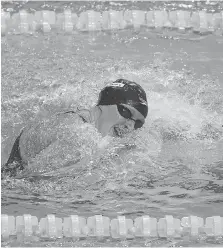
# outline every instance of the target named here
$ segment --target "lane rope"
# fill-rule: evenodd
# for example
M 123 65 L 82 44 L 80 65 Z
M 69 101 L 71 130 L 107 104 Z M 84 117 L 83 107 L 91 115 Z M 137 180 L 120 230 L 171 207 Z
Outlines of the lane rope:
M 216 13 L 209 13 L 203 10 L 201 11 L 191 11 L 177 10 L 173 11 L 159 10 L 146 11 L 138 10 L 132 10 L 118 11 L 112 10 L 100 12 L 90 10 L 83 12 L 78 15 L 67 8 L 63 13 L 57 13 L 47 10 L 37 11 L 34 13 L 29 13 L 25 10 L 21 10 L 17 13 L 12 13 L 1 10 L 1 35 L 12 34 L 19 34 L 39 32 L 48 33 L 54 30 L 69 33 L 76 31 L 85 31 L 90 32 L 94 31 L 117 30 L 121 30 L 129 28 L 140 29 L 141 27 L 148 28 L 162 29 L 163 28 L 179 30 L 180 32 L 190 30 L 197 33 L 213 33 L 219 35 L 223 35 L 223 11 Z
M 91 236 L 92 237 L 111 237 L 115 239 L 123 238 L 146 237 L 160 237 L 164 238 L 173 237 L 178 238 L 184 236 L 194 237 L 195 236 L 204 235 L 208 237 L 223 237 L 223 217 L 217 216 L 208 217 L 205 219 L 195 216 L 184 217 L 181 219 L 175 218 L 171 215 L 167 215 L 163 218 L 158 219 L 148 216 L 143 216 L 135 218 L 134 220 L 124 216 L 117 216 L 117 218 L 111 219 L 109 217 L 98 215 L 86 218 L 78 215 L 72 215 L 68 217 L 59 218 L 54 215 L 48 215 L 44 218 L 39 219 L 35 216 L 31 216 L 30 214 L 25 214 L 22 216 L 13 216 L 2 214 L 1 217 L 1 236 L 3 240 L 7 240 L 11 236 L 17 235 L 26 237 L 39 236 L 37 237 L 60 238 L 65 237 L 82 238 Z

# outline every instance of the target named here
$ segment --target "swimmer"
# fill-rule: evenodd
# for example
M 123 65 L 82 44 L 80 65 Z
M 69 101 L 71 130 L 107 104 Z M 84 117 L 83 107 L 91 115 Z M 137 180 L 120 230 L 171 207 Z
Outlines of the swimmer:
M 147 99 L 146 94 L 142 87 L 138 84 L 124 79 L 118 79 L 110 85 L 105 87 L 100 93 L 97 105 L 88 110 L 69 111 L 57 114 L 52 117 L 45 118 L 28 126 L 23 129 L 13 145 L 11 153 L 7 162 L 2 168 L 2 173 L 6 173 L 11 176 L 15 176 L 17 170 L 23 170 L 30 160 L 53 143 L 58 141 L 59 135 L 64 132 L 66 127 L 71 124 L 80 125 L 84 123 L 89 123 L 93 125 L 103 137 L 107 135 L 118 137 L 122 137 L 136 129 L 140 128 L 144 125 L 148 110 Z

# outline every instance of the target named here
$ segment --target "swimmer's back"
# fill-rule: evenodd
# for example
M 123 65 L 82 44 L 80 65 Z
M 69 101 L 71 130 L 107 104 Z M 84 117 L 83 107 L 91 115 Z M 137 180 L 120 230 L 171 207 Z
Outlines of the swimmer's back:
M 73 111 L 66 111 L 68 112 L 59 113 L 53 116 L 47 117 L 43 117 L 40 119 L 34 121 L 24 128 L 20 134 L 17 138 L 12 148 L 12 150 L 6 165 L 2 168 L 2 172 L 6 171 L 13 175 L 14 173 L 10 173 L 10 170 L 17 169 L 23 169 L 26 164 L 38 154 L 52 144 L 62 138 L 63 135 L 65 135 L 68 129 L 82 124 L 89 121 L 88 117 L 84 111 L 75 112 Z

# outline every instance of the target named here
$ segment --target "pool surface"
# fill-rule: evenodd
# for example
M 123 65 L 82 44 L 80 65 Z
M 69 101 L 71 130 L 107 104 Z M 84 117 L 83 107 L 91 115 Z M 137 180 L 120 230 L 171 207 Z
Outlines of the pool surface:
M 149 111 L 145 126 L 132 137 L 121 140 L 102 138 L 92 129 L 84 129 L 79 139 L 85 147 L 80 151 L 84 159 L 80 163 L 66 167 L 62 167 L 73 154 L 72 147 L 49 151 L 38 155 L 29 167 L 15 178 L 3 178 L 1 182 L 1 194 L 2 214 L 17 215 L 29 214 L 41 218 L 49 214 L 55 214 L 58 218 L 76 214 L 87 217 L 100 214 L 113 218 L 120 214 L 133 219 L 138 216 L 147 215 L 158 218 L 168 215 L 178 218 L 191 215 L 203 217 L 222 215 L 223 203 L 223 51 L 223 36 L 214 34 L 199 35 L 192 32 L 179 32 L 175 30 L 124 29 L 104 32 L 77 32 L 70 34 L 52 31 L 46 34 L 39 32 L 32 34 L 9 34 L 2 37 L 2 165 L 6 162 L 14 142 L 21 129 L 36 116 L 79 107 L 89 107 L 95 105 L 100 89 L 108 83 L 120 78 L 125 78 L 140 83 L 147 92 Z M 13 238 L 7 241 L 2 242 L 2 246 L 154 246 L 223 246 L 223 239 L 211 239 L 199 237 L 195 239 L 162 239 L 158 238 L 125 240 L 106 239 L 100 240 L 92 238 L 75 241 L 66 239 L 56 240 L 37 239 L 30 242 L 21 242 Z M 26 9 L 31 8 L 41 10 L 41 2 L 30 2 L 19 7 Z M 73 7 L 79 13 L 93 6 L 88 3 L 79 3 Z M 48 8 L 62 10 L 66 3 L 50 2 Z M 113 8 L 136 8 L 137 3 L 121 3 Z M 9 8 L 18 11 L 18 3 L 6 3 L 1 5 L 5 10 Z M 137 144 L 138 150 L 124 150 L 123 144 Z M 138 9 L 151 9 L 153 4 L 138 5 Z M 211 9 L 222 10 L 221 5 L 209 5 Z M 193 4 L 192 9 L 204 7 Z M 74 142 L 71 129 L 70 143 Z M 183 8 L 177 4 L 174 8 Z M 105 6 L 102 3 L 101 12 Z

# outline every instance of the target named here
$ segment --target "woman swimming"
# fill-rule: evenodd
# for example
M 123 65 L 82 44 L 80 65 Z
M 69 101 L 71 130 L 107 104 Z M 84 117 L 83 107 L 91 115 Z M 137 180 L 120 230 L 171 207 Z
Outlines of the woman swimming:
M 28 162 L 45 149 L 54 143 L 61 141 L 68 125 L 74 124 L 78 126 L 84 123 L 88 123 L 93 125 L 103 137 L 107 135 L 122 137 L 126 134 L 131 132 L 135 129 L 141 128 L 145 122 L 146 117 L 148 112 L 148 108 L 146 94 L 142 87 L 138 84 L 124 79 L 118 79 L 110 85 L 105 87 L 100 93 L 97 105 L 88 110 L 70 111 L 59 113 L 53 116 L 49 116 L 29 125 L 23 129 L 13 145 L 8 161 L 2 168 L 2 173 L 6 173 L 11 176 L 15 176 L 17 171 L 24 169 Z

